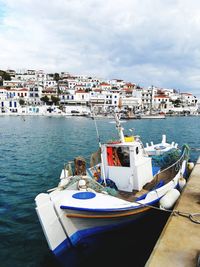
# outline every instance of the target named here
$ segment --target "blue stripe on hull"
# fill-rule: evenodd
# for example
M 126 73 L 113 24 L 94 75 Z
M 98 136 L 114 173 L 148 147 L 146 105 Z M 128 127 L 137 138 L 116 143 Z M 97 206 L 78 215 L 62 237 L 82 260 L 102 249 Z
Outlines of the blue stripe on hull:
M 86 238 L 89 238 L 89 242 L 92 243 L 92 241 L 97 239 L 98 240 L 97 236 L 100 234 L 111 231 L 118 228 L 122 228 L 126 226 L 126 225 L 133 224 L 140 219 L 140 218 L 145 216 L 148 211 L 146 211 L 146 212 L 135 215 L 134 214 L 134 218 L 126 220 L 121 223 L 115 223 L 107 225 L 95 227 L 78 231 L 71 236 L 70 237 L 70 241 L 67 239 L 62 242 L 53 252 L 54 253 L 56 257 L 58 257 L 69 249 L 73 246 L 76 246 L 82 243 L 86 244 L 85 243 Z
M 66 239 L 57 247 L 55 247 L 57 248 L 53 250 L 53 253 L 57 256 L 61 255 L 64 251 L 68 250 L 71 246 L 71 243 L 68 238 Z

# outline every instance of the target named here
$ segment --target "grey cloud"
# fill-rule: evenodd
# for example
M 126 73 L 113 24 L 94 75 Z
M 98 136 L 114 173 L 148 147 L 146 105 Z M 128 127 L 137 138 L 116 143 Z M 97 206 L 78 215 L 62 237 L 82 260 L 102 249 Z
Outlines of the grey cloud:
M 27 67 L 42 68 L 48 71 L 69 71 L 77 73 L 86 73 L 107 78 L 117 77 L 126 79 L 147 86 L 152 84 L 164 87 L 180 87 L 194 89 L 199 87 L 198 69 L 200 64 L 200 3 L 196 0 L 187 1 L 169 0 L 164 1 L 160 0 L 128 0 L 124 1 L 120 0 L 66 0 L 48 1 L 4 0 L 5 12 L 2 25 L 0 29 L 0 38 L 3 40 L 0 45 L 1 49 L 5 53 L 0 53 L 1 68 L 9 66 L 15 68 Z

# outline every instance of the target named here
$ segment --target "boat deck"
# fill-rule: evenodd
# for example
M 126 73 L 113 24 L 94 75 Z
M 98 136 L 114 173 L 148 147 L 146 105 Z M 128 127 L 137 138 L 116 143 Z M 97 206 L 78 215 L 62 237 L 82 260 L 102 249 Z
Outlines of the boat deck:
M 117 197 L 130 202 L 135 202 L 137 198 L 143 195 L 144 194 L 148 193 L 148 190 L 143 189 L 139 191 L 134 190 L 136 191 L 131 192 L 119 191 Z
M 156 175 L 152 181 L 148 183 L 143 186 L 142 190 L 139 191 L 135 190 L 131 192 L 119 191 L 117 197 L 123 199 L 127 201 L 133 202 L 137 200 L 138 198 L 152 190 L 153 190 L 159 187 L 159 186 L 162 182 L 162 185 L 169 182 L 176 174 L 177 173 L 174 168 L 170 168 L 172 169 L 169 169 Z

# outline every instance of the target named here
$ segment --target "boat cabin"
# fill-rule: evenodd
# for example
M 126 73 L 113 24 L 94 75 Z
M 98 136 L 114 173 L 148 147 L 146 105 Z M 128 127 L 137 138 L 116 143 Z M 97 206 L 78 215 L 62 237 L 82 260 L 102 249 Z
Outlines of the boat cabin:
M 102 145 L 102 164 L 103 170 L 101 170 L 105 177 L 110 179 L 114 181 L 119 190 L 130 192 L 134 190 L 141 190 L 144 185 L 149 182 L 153 179 L 152 166 L 151 158 L 146 155 L 142 146 L 141 142 L 136 140 L 132 142 L 126 142 L 126 139 L 125 142 L 109 143 Z

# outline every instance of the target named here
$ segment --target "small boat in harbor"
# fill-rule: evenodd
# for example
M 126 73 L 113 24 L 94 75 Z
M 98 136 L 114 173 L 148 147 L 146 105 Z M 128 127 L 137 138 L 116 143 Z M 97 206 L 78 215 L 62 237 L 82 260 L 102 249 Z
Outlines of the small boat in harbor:
M 83 244 L 89 240 L 90 244 L 99 236 L 97 235 L 108 232 L 118 227 L 124 227 L 128 224 L 140 219 L 151 212 L 154 206 L 159 207 L 162 203 L 162 208 L 172 208 L 180 193 L 178 192 L 180 179 L 182 182 L 187 172 L 187 164 L 189 157 L 189 149 L 186 144 L 180 149 L 176 143 L 167 143 L 165 134 L 160 142 L 156 144 L 151 143 L 144 146 L 139 136 L 126 136 L 118 118 L 118 114 L 115 114 L 116 126 L 120 139 L 103 144 L 99 143 L 99 150 L 91 155 L 90 166 L 88 168 L 85 160 L 81 157 L 75 158 L 74 163 L 70 162 L 65 165 L 61 173 L 59 184 L 55 188 L 49 189 L 47 193 L 41 193 L 35 197 L 36 207 L 36 211 L 49 246 L 50 250 L 58 257 L 71 248 Z M 172 198 L 167 200 L 167 205 L 165 205 L 165 199 L 168 193 Z
M 151 112 L 148 114 L 142 113 L 144 114 L 139 114 L 137 118 L 140 119 L 165 119 L 166 117 L 164 113 L 153 113 Z

